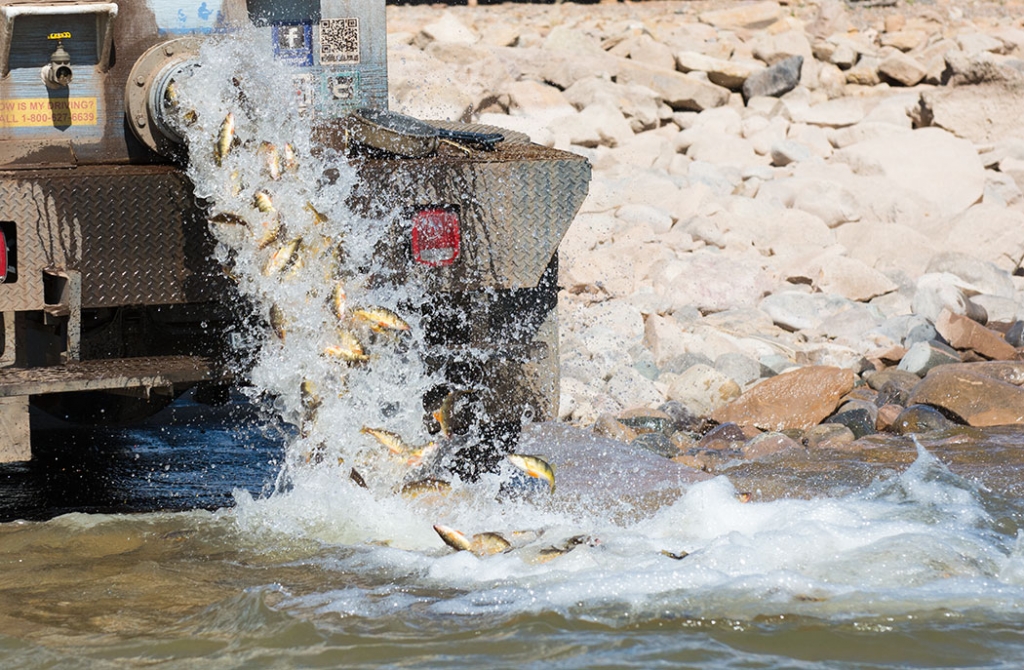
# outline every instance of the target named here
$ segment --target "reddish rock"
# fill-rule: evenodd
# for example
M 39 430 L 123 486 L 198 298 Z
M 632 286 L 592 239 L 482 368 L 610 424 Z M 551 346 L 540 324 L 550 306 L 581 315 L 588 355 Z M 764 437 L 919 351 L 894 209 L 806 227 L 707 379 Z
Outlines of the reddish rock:
M 886 431 L 890 430 L 897 418 L 904 409 L 903 406 L 896 404 L 885 404 L 879 408 L 876 420 L 876 430 L 881 431 Z
M 915 387 L 908 400 L 908 404 L 925 404 L 954 413 L 971 426 L 990 426 L 1014 424 L 1024 424 L 1024 389 L 1004 382 L 972 369 L 973 365 L 946 365 L 935 369 Z
M 954 314 L 947 309 L 943 309 L 935 323 L 935 329 L 957 350 L 971 350 L 989 359 L 1002 360 L 1012 360 L 1016 355 L 1016 349 L 1012 346 L 997 332 L 988 328 L 965 316 Z
M 806 429 L 817 424 L 835 410 L 841 398 L 853 388 L 854 374 L 852 370 L 828 366 L 809 366 L 768 378 L 742 395 L 733 402 L 718 409 L 712 414 L 712 418 L 721 423 L 732 422 L 742 425 L 754 426 L 762 430 L 779 431 L 786 429 Z
M 700 449 L 735 449 L 747 441 L 758 435 L 760 431 L 750 428 L 745 429 L 734 423 L 725 422 L 716 427 L 703 436 L 696 445 Z
M 740 448 L 745 459 L 759 459 L 783 451 L 791 449 L 803 449 L 802 445 L 786 435 L 778 432 L 771 432 L 760 434 L 747 442 Z

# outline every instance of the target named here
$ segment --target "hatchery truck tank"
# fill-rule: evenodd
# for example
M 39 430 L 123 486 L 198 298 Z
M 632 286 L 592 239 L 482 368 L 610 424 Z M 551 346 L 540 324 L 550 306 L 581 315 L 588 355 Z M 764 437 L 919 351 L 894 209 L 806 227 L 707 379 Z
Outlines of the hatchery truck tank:
M 326 144 L 350 141 L 344 125 L 355 109 L 387 109 L 385 0 L 141 0 L 129 2 L 29 2 L 0 0 L 0 443 L 0 462 L 31 458 L 30 404 L 71 422 L 125 422 L 152 414 L 192 385 L 212 391 L 238 379 L 230 333 L 245 314 L 223 269 L 211 260 L 212 241 L 204 210 L 183 170 L 188 150 L 164 115 L 168 86 L 194 68 L 200 45 L 245 26 L 294 69 L 294 91 L 313 120 L 316 137 Z M 557 247 L 587 192 L 591 168 L 583 157 L 531 144 L 525 136 L 499 130 L 505 137 L 491 152 L 441 144 L 435 152 L 412 158 L 387 152 L 366 152 L 351 159 L 360 176 L 350 198 L 353 210 L 388 222 L 386 257 L 399 281 L 420 282 L 430 296 L 421 308 L 430 365 L 445 382 L 424 399 L 425 414 L 453 388 L 481 388 L 490 422 L 514 427 L 523 417 L 550 418 L 558 411 Z M 447 128 L 492 132 L 497 129 L 440 122 Z

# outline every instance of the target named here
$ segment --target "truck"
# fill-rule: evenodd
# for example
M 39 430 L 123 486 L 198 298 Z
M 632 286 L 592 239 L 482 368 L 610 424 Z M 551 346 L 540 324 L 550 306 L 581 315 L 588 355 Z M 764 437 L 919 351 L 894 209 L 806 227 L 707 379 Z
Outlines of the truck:
M 198 398 L 217 399 L 229 385 L 246 383 L 232 334 L 240 323 L 259 319 L 233 298 L 236 288 L 213 258 L 207 212 L 183 169 L 189 150 L 166 113 L 174 82 L 188 76 L 203 43 L 243 26 L 254 30 L 270 54 L 294 68 L 293 91 L 312 117 L 317 139 L 328 146 L 351 140 L 339 130 L 356 110 L 388 110 L 385 0 L 125 0 L 120 2 L 4 0 L 0 2 L 0 448 L 0 462 L 31 459 L 31 406 L 69 422 L 119 424 L 150 416 L 193 386 Z M 469 123 L 436 121 L 435 128 L 502 135 L 491 151 L 464 151 L 444 145 L 422 156 L 389 151 L 366 152 L 351 159 L 359 179 L 349 198 L 352 209 L 370 217 L 401 208 L 382 252 L 400 280 L 422 284 L 428 297 L 419 307 L 428 345 L 427 362 L 442 381 L 423 398 L 425 418 L 456 388 L 478 388 L 495 434 L 514 440 L 523 417 L 543 421 L 558 414 L 557 246 L 587 194 L 591 165 L 581 156 L 532 143 L 525 135 Z

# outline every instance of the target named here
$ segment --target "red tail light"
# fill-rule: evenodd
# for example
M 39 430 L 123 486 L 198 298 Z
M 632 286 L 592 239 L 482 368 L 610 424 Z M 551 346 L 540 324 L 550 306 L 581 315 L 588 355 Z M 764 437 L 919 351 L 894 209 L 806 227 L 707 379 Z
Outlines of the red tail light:
M 460 226 L 458 212 L 443 208 L 432 208 L 419 211 L 412 216 L 411 240 L 413 257 L 416 262 L 430 266 L 439 266 L 450 265 L 458 258 L 460 245 Z

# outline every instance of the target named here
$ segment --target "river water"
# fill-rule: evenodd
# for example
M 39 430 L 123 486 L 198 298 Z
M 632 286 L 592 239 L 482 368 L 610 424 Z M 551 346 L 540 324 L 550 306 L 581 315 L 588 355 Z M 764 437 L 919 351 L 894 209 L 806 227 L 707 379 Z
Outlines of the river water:
M 238 333 L 255 351 L 247 394 L 214 411 L 182 400 L 154 420 L 130 429 L 78 429 L 50 425 L 36 435 L 34 462 L 0 466 L 0 666 L 26 668 L 163 667 L 244 668 L 339 667 L 731 667 L 742 668 L 1021 667 L 1024 661 L 1023 431 L 954 431 L 919 438 L 866 439 L 857 449 L 790 453 L 705 476 L 656 455 L 556 423 L 527 427 L 518 451 L 545 457 L 556 469 L 556 490 L 515 488 L 510 464 L 469 484 L 454 480 L 448 494 L 398 495 L 409 470 L 360 430 L 365 425 L 388 428 L 416 445 L 426 442 L 420 397 L 434 381 L 419 360 L 419 324 L 407 314 L 409 331 L 372 333 L 353 319 L 350 307 L 416 304 L 416 289 L 367 280 L 387 273 L 374 265 L 375 225 L 344 211 L 345 185 L 355 179 L 339 157 L 313 151 L 300 115 L 272 92 L 288 89 L 291 74 L 235 39 L 204 47 L 204 64 L 178 91 L 181 106 L 199 109 L 188 129 L 191 179 L 223 222 L 214 226 L 219 255 L 255 309 L 278 323 L 273 332 Z M 496 531 L 511 541 L 511 551 L 483 557 L 445 546 L 435 524 L 473 534 Z M 367 359 L 355 364 L 335 356 L 342 328 L 366 343 Z M 278 174 L 268 171 L 267 157 L 287 143 L 297 160 Z M 233 137 L 214 150 L 230 111 L 236 123 Z M 365 477 L 367 489 L 349 477 L 354 467 Z

